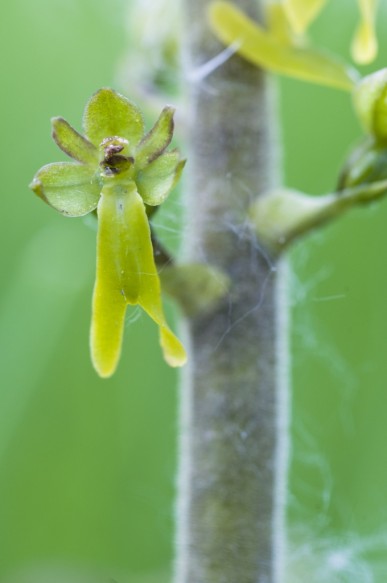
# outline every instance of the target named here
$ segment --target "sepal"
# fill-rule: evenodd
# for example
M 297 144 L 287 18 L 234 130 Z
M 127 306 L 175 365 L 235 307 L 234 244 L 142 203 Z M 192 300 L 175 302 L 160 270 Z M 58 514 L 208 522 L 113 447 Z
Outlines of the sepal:
M 94 170 L 87 166 L 75 163 L 60 162 L 46 165 L 39 170 L 30 185 L 30 187 L 42 200 L 64 215 L 70 217 L 77 217 L 85 215 L 97 208 L 101 186 L 95 175 Z
M 147 205 L 152 206 L 158 206 L 165 200 L 178 181 L 185 164 L 185 160 L 180 160 L 180 154 L 175 150 L 170 152 L 164 153 L 138 173 L 136 177 L 136 183 L 140 194 Z
M 78 133 L 67 121 L 60 117 L 55 117 L 51 119 L 52 129 L 52 137 L 62 151 L 66 153 L 70 157 L 84 164 L 94 164 L 98 163 L 98 151 L 96 147 L 83 136 Z
M 143 168 L 162 154 L 171 142 L 173 135 L 174 125 L 173 118 L 175 110 L 173 107 L 167 106 L 162 111 L 159 118 L 153 127 L 145 136 L 138 146 L 136 154 L 136 163 L 139 169 Z
M 130 149 L 134 151 L 134 149 L 143 137 L 144 131 L 144 121 L 140 110 L 125 97 L 109 88 L 102 88 L 93 95 L 88 102 L 85 109 L 83 121 L 83 125 L 86 137 L 98 148 L 104 139 L 115 136 L 120 136 L 128 140 Z

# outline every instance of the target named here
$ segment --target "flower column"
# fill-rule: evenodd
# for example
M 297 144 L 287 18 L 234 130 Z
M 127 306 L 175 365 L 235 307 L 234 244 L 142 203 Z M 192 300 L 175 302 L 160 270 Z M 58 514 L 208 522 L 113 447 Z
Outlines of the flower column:
M 279 583 L 282 559 L 284 478 L 286 467 L 286 390 L 280 370 L 280 353 L 285 354 L 286 323 L 280 299 L 281 282 L 278 267 L 247 225 L 246 216 L 251 199 L 276 183 L 278 163 L 275 151 L 275 121 L 273 117 L 273 93 L 266 77 L 261 71 L 234 56 L 203 78 L 202 66 L 221 52 L 222 48 L 210 31 L 207 18 L 208 0 L 185 1 L 185 72 L 189 93 L 189 135 L 187 200 L 189 223 L 185 246 L 185 260 L 209 263 L 225 271 L 231 279 L 230 293 L 217 307 L 190 319 L 186 331 L 190 360 L 183 377 L 181 397 L 181 430 L 177 544 L 176 583 Z M 259 18 L 256 0 L 244 0 L 236 3 L 253 17 Z

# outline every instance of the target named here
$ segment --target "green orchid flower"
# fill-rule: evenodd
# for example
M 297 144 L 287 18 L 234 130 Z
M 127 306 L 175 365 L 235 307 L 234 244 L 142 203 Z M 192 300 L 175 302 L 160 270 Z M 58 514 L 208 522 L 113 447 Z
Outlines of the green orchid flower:
M 265 28 L 250 18 L 233 3 L 223 0 L 215 0 L 210 6 L 209 17 L 212 28 L 217 37 L 226 45 L 236 45 L 238 53 L 248 61 L 253 64 L 273 72 L 293 77 L 302 80 L 348 91 L 352 90 L 359 76 L 356 70 L 328 53 L 312 48 L 296 35 L 292 29 L 283 4 L 278 2 L 268 5 L 268 19 L 270 28 Z
M 284 0 L 280 2 L 270 2 L 267 6 L 267 27 L 262 26 L 250 18 L 234 4 L 225 0 L 215 0 L 210 4 L 209 18 L 213 31 L 225 45 L 235 45 L 239 54 L 253 64 L 273 72 L 310 82 L 328 86 L 351 92 L 360 78 L 358 72 L 351 66 L 325 51 L 314 48 L 305 40 L 304 33 L 326 4 L 328 0 Z M 356 63 L 363 64 L 371 62 L 377 54 L 377 42 L 375 34 L 375 24 L 377 0 L 358 0 L 360 12 L 360 23 L 355 34 L 352 46 L 352 55 Z
M 148 215 L 152 207 L 160 205 L 167 197 L 179 178 L 185 163 L 176 150 L 166 151 L 173 136 L 173 108 L 165 107 L 153 128 L 145 135 L 143 118 L 139 109 L 121 95 L 108 88 L 103 88 L 90 98 L 83 116 L 84 137 L 60 117 L 52 119 L 53 137 L 59 147 L 75 161 L 49 164 L 39 170 L 30 186 L 34 192 L 48 204 L 65 216 L 78 217 L 97 210 L 98 221 L 96 281 L 94 290 L 91 331 L 91 354 L 94 367 L 101 377 L 109 377 L 114 373 L 120 357 L 126 309 L 128 305 L 138 305 L 158 324 L 161 344 L 165 360 L 172 366 L 182 366 L 186 360 L 184 348 L 167 325 L 162 305 L 160 280 L 155 263 Z

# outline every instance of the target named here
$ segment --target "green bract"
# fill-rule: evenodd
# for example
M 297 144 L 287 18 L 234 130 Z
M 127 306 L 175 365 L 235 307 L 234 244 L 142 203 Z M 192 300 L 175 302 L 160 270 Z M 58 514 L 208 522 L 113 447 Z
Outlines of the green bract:
M 101 377 L 111 376 L 115 370 L 120 356 L 126 305 L 140 305 L 159 326 L 161 344 L 166 361 L 172 366 L 182 366 L 186 360 L 184 348 L 167 325 L 162 307 L 160 283 L 154 259 L 150 227 L 145 206 L 158 206 L 165 200 L 179 178 L 184 164 L 176 150 L 166 152 L 173 135 L 173 108 L 165 107 L 151 132 L 145 134 L 143 117 L 139 109 L 121 95 L 105 87 L 92 96 L 85 109 L 83 124 L 85 136 L 80 135 L 62 118 L 52 119 L 54 140 L 63 151 L 77 161 L 73 163 L 62 162 L 46 165 L 38 171 L 30 186 L 34 192 L 48 204 L 66 216 L 79 217 L 98 209 L 97 266 L 91 332 L 91 351 L 93 363 Z

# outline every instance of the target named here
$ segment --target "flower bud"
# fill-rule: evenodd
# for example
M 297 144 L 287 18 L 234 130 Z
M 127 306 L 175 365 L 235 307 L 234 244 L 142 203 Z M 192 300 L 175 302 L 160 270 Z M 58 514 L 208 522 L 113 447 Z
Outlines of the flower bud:
M 383 69 L 365 77 L 358 84 L 355 89 L 353 95 L 355 109 L 358 115 L 360 120 L 368 133 L 370 133 L 379 143 L 387 143 L 387 68 Z

